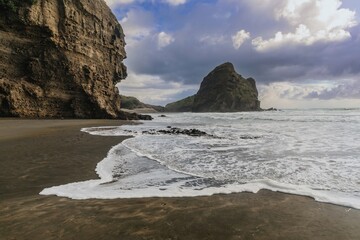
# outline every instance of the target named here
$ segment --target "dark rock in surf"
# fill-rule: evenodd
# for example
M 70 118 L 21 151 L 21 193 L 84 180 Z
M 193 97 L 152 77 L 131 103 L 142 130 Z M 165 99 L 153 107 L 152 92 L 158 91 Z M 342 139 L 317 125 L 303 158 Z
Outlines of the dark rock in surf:
M 208 136 L 209 137 L 216 137 L 203 131 L 196 129 L 184 129 L 168 126 L 167 129 L 158 130 L 152 129 L 145 131 L 142 132 L 142 134 L 156 135 L 159 134 L 178 135 L 186 135 L 194 137 Z
M 278 109 L 271 107 L 271 108 L 265 109 L 262 111 L 278 111 Z

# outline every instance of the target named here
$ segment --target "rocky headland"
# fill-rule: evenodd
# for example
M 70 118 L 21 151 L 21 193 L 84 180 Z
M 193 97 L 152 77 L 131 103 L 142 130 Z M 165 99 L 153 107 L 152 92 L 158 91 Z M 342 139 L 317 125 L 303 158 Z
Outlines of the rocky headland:
M 59 0 L 55 1 L 43 0 L 32 1 L 4 0 L 0 2 L 0 117 L 55 118 L 107 118 L 136 119 L 142 117 L 135 114 L 124 113 L 120 109 L 121 102 L 119 93 L 115 85 L 128 75 L 123 61 L 126 57 L 124 35 L 123 30 L 116 18 L 103 0 Z
M 165 108 L 162 106 L 147 104 L 142 102 L 138 99 L 134 97 L 130 96 L 128 96 L 120 95 L 121 102 L 121 106 L 122 110 L 130 112 L 147 112 L 151 113 L 160 112 L 164 112 Z
M 185 112 L 189 111 L 196 112 L 228 112 L 251 111 L 261 111 L 260 102 L 258 99 L 258 93 L 255 80 L 251 78 L 246 79 L 236 72 L 232 63 L 227 62 L 218 66 L 207 75 L 202 82 L 199 91 L 194 95 L 173 103 L 166 105 L 166 111 L 173 112 Z

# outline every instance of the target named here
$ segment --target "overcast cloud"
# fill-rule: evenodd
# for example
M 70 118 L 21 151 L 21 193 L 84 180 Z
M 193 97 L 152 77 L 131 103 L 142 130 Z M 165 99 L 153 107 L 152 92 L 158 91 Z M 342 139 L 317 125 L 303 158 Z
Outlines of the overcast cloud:
M 135 96 L 146 102 L 156 104 L 164 104 L 196 93 L 204 76 L 216 66 L 226 61 L 232 62 L 239 73 L 245 77 L 254 77 L 257 82 L 263 107 L 321 107 L 328 106 L 359 107 L 360 99 L 359 89 L 360 85 L 360 32 L 358 11 L 360 10 L 360 3 L 356 0 L 202 0 L 173 0 L 154 1 L 136 0 L 107 0 L 123 27 L 126 37 L 128 58 L 125 63 L 129 70 L 129 77 L 119 85 L 121 93 Z

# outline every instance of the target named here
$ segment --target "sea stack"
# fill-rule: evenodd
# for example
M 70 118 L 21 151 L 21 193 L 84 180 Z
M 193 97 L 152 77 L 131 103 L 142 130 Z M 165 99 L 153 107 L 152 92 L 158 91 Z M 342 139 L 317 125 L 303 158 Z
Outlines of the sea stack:
M 169 104 L 165 107 L 169 111 L 178 112 L 184 110 L 188 110 L 194 112 L 229 112 L 252 111 L 257 111 L 261 110 L 260 106 L 260 102 L 258 99 L 258 93 L 255 80 L 251 78 L 246 79 L 236 72 L 232 63 L 227 62 L 218 66 L 207 75 L 202 82 L 199 91 L 193 96 L 184 99 L 174 103 Z
M 120 110 L 120 97 L 115 84 L 124 79 L 127 75 L 123 61 L 126 57 L 124 35 L 122 28 L 109 8 L 103 0 L 58 0 L 54 1 L 42 0 L 35 1 L 14 1 L 15 5 L 7 6 L 5 1 L 0 7 L 0 117 L 64 118 L 123 118 L 124 114 Z
M 195 96 L 192 108 L 192 112 L 227 112 L 250 111 L 260 110 L 260 103 L 258 100 L 258 93 L 254 79 L 250 78 L 246 79 L 244 78 L 236 72 L 232 63 L 227 62 L 218 66 L 206 76 L 202 82 L 199 90 Z

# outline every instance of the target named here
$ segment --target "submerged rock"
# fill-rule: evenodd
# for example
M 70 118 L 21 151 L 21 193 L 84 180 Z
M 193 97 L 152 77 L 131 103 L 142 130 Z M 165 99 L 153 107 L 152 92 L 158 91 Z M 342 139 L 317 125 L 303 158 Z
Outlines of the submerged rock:
M 270 108 L 262 110 L 265 111 L 277 111 L 279 110 L 273 107 Z
M 212 135 L 200 130 L 196 129 L 184 129 L 168 126 L 167 129 L 156 130 L 154 129 L 147 130 L 142 132 L 142 134 L 147 134 L 152 135 L 161 134 L 180 135 L 186 135 L 196 137 L 205 136 L 214 137 L 216 137 Z

